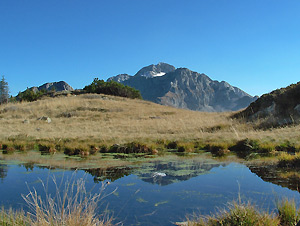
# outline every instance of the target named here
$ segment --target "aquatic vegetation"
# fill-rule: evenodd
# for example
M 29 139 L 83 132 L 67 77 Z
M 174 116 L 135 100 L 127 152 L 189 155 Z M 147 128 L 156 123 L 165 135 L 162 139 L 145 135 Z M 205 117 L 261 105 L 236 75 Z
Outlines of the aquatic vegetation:
M 74 226 L 87 225 L 85 226 L 94 225 L 112 225 L 112 218 L 105 215 L 105 213 L 101 216 L 96 216 L 96 209 L 99 203 L 105 196 L 103 192 L 105 188 L 105 184 L 103 184 L 99 192 L 94 193 L 86 190 L 85 181 L 85 177 L 76 180 L 74 176 L 64 182 L 64 183 L 57 181 L 54 176 L 52 181 L 56 189 L 54 196 L 47 190 L 48 186 L 47 181 L 46 185 L 42 180 L 42 185 L 43 185 L 45 194 L 44 195 L 45 199 L 42 199 L 35 189 L 29 189 L 29 193 L 26 195 L 21 195 L 29 207 L 30 209 L 28 215 L 30 218 L 30 225 L 70 225 Z
M 112 217 L 108 216 L 105 212 L 101 215 L 96 215 L 96 209 L 102 199 L 106 197 L 103 192 L 106 186 L 103 184 L 99 192 L 93 193 L 91 191 L 87 191 L 85 185 L 85 177 L 75 180 L 74 176 L 68 179 L 64 183 L 57 181 L 55 177 L 53 177 L 53 182 L 55 186 L 56 190 L 53 195 L 47 190 L 48 186 L 48 182 L 46 183 L 42 182 L 45 194 L 40 194 L 34 189 L 29 189 L 29 193 L 26 195 L 22 195 L 29 208 L 28 212 L 20 211 L 15 211 L 11 209 L 7 210 L 3 208 L 0 211 L 0 224 L 3 225 L 44 226 L 48 225 L 55 226 L 63 225 L 70 226 L 108 226 L 113 225 L 112 221 Z
M 231 225 L 240 226 L 280 226 L 295 226 L 300 219 L 300 213 L 297 209 L 294 200 L 284 199 L 280 201 L 277 201 L 276 205 L 277 209 L 275 212 L 269 213 L 260 210 L 254 205 L 249 202 L 248 203 L 244 203 L 240 201 L 234 201 L 228 204 L 226 209 L 218 209 L 218 211 L 215 215 L 207 216 L 193 216 L 192 218 L 188 218 L 186 222 L 181 223 L 177 223 L 177 225 L 183 225 L 183 224 L 191 226 L 233 226 Z
M 257 140 L 253 140 L 246 138 L 248 139 L 241 140 L 239 141 L 234 145 L 230 147 L 229 146 L 229 151 L 230 150 L 236 153 L 239 157 L 243 157 L 243 158 L 250 154 L 252 152 L 258 152 L 259 148 L 259 144 Z
M 137 202 L 142 203 L 147 203 L 149 201 L 144 200 L 144 199 L 140 197 L 136 199 Z
M 243 203 L 234 201 L 234 202 L 228 204 L 227 209 L 219 209 L 217 215 L 207 216 L 199 216 L 201 217 L 194 216 L 193 219 L 188 219 L 187 224 L 185 225 L 194 226 L 235 226 L 276 226 L 280 225 L 280 221 L 278 217 L 274 216 L 274 214 L 269 214 L 264 212 L 260 212 L 257 207 L 249 203 Z M 176 225 L 184 225 L 179 223 Z
M 278 151 L 289 152 L 296 153 L 294 152 L 298 151 L 300 150 L 296 148 L 294 143 L 293 145 L 290 141 L 286 140 L 285 142 L 277 146 L 276 145 L 276 150 Z
M 154 206 L 157 207 L 160 205 L 161 205 L 165 204 L 169 202 L 168 200 L 164 201 L 163 201 L 155 203 Z
M 152 153 L 152 149 L 147 146 L 147 145 L 139 143 L 134 142 L 130 142 L 132 143 L 129 143 L 122 145 L 115 144 L 110 147 L 108 151 L 108 152 L 113 153 L 122 153 L 126 154 L 135 153 L 146 153 L 150 154 Z
M 214 156 L 221 157 L 225 156 L 231 152 L 228 149 L 228 145 L 224 144 L 207 144 L 204 148 L 204 150 L 206 150 L 212 153 Z
M 279 159 L 278 166 L 281 167 L 291 167 L 296 168 L 294 167 L 298 168 L 300 165 L 300 153 L 296 153 L 293 155 L 286 153 L 281 153 L 278 158 Z
M 53 154 L 57 151 L 54 144 L 50 144 L 46 143 L 48 144 L 44 143 L 46 144 L 38 144 L 38 148 L 41 153 L 44 154 Z
M 177 149 L 178 147 L 178 142 L 176 141 L 173 141 L 169 142 L 166 146 L 167 149 Z

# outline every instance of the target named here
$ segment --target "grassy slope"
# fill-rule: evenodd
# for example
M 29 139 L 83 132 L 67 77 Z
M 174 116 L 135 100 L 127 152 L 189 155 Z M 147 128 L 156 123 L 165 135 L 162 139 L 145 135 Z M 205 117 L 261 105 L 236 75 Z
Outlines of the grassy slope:
M 27 102 L 4 105 L 0 106 L 0 128 L 0 140 L 4 140 L 8 138 L 17 137 L 21 139 L 76 139 L 103 142 L 108 144 L 117 143 L 122 143 L 134 141 L 141 141 L 150 143 L 159 139 L 186 141 L 199 140 L 225 142 L 229 142 L 246 138 L 257 139 L 266 142 L 282 142 L 287 139 L 295 143 L 299 142 L 300 133 L 298 133 L 300 126 L 275 129 L 266 131 L 258 130 L 254 130 L 250 124 L 244 124 L 230 118 L 231 113 L 208 113 L 185 110 L 168 107 L 141 100 L 135 100 L 124 98 L 93 94 L 84 94 L 86 95 L 64 97 L 50 98 L 28 103 Z M 51 117 L 52 122 L 50 123 L 37 119 L 43 116 Z M 24 120 L 29 120 L 30 123 L 24 123 Z

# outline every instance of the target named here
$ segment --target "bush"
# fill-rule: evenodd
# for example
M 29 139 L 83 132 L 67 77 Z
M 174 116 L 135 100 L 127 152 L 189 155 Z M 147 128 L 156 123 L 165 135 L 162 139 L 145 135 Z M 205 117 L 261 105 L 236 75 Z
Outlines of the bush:
M 83 91 L 84 90 L 89 93 L 94 93 L 111 95 L 125 97 L 135 99 L 135 98 L 140 99 L 142 99 L 141 95 L 139 91 L 133 88 L 114 81 L 106 82 L 103 81 L 105 80 L 100 80 L 96 77 L 93 82 L 89 85 L 84 87 Z
M 28 88 L 23 92 L 19 92 L 19 93 L 16 98 L 17 100 L 22 101 L 26 101 L 30 102 L 35 101 L 39 99 L 48 92 L 45 90 L 36 91 L 36 92 L 31 89 L 28 89 Z

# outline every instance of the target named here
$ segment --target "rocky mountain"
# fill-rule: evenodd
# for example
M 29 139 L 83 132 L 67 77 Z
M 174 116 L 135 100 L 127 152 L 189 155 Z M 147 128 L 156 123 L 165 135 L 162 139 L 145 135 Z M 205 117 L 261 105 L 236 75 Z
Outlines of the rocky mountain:
M 134 76 L 126 75 L 119 75 L 111 78 L 108 80 L 113 80 L 135 88 L 141 92 L 142 97 L 146 100 L 165 105 L 192 110 L 213 112 L 232 111 L 247 107 L 250 103 L 257 99 L 257 97 L 253 97 L 236 87 L 234 87 L 224 81 L 220 82 L 210 79 L 207 75 L 194 72 L 186 68 L 175 68 L 174 66 L 164 63 L 160 63 L 158 64 L 145 67 L 138 71 Z
M 274 127 L 286 125 L 291 124 L 296 124 L 300 123 L 300 82 L 296 83 L 298 84 L 293 84 L 285 88 L 278 89 L 267 94 L 262 95 L 259 99 L 252 103 L 244 110 L 234 115 L 234 117 L 238 118 L 242 118 L 246 120 L 259 123 L 259 127 Z
M 35 87 L 29 88 L 36 92 L 41 90 L 45 90 L 50 91 L 54 90 L 58 92 L 59 91 L 73 91 L 74 89 L 67 83 L 63 81 L 59 81 L 59 82 L 46 83 L 38 87 Z
M 112 77 L 107 80 L 108 82 L 113 80 L 114 81 L 121 83 L 127 80 L 131 77 L 133 77 L 127 74 L 120 74 L 116 76 L 114 76 Z
M 165 75 L 165 74 L 174 71 L 176 68 L 174 66 L 164 63 L 159 63 L 156 65 L 150 65 L 146 67 L 143 68 L 137 72 L 135 76 L 142 76 L 148 78 L 152 78 Z

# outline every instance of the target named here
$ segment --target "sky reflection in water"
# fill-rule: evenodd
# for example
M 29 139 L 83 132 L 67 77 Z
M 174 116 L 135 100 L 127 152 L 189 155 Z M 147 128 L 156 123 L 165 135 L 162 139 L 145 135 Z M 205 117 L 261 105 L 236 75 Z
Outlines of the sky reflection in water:
M 107 171 L 99 170 L 80 170 L 76 172 L 76 177 L 86 176 L 88 189 L 98 190 L 101 186 L 101 180 L 109 179 L 112 181 L 105 191 L 107 193 L 117 189 L 115 193 L 109 195 L 101 205 L 100 209 L 108 208 L 117 221 L 121 221 L 126 225 L 172 225 L 172 222 L 184 221 L 186 215 L 195 213 L 202 214 L 208 214 L 215 211 L 217 207 L 224 207 L 227 202 L 237 199 L 239 194 L 244 201 L 250 200 L 263 209 L 272 211 L 275 206 L 275 199 L 284 197 L 293 198 L 299 203 L 299 193 L 283 187 L 264 181 L 242 164 L 232 163 L 223 164 L 216 161 L 196 158 L 181 160 L 155 161 L 151 163 L 145 163 L 137 168 L 121 167 Z M 42 188 L 40 180 L 45 182 L 54 175 L 58 179 L 71 177 L 73 171 L 51 170 L 35 166 L 27 168 L 21 165 L 1 163 L 0 168 L 0 204 L 6 207 L 21 208 L 26 208 L 25 203 L 20 195 L 28 193 L 27 183 L 30 188 L 35 187 L 39 192 Z M 53 184 L 49 182 L 49 191 L 55 191 Z

